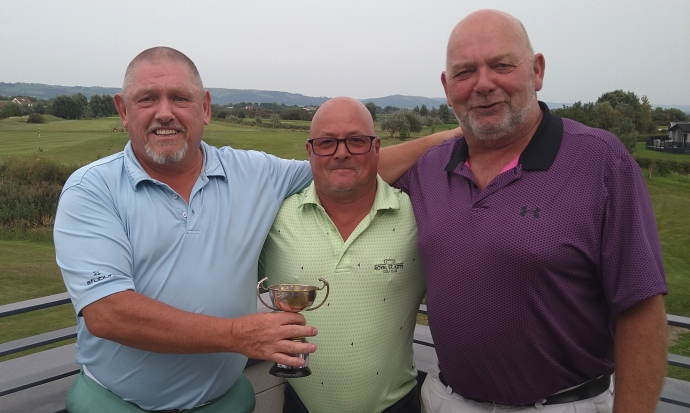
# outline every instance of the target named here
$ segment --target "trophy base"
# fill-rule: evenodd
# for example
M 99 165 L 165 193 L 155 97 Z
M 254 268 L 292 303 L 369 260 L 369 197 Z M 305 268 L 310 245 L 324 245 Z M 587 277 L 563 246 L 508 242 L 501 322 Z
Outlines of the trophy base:
M 308 366 L 300 368 L 286 368 L 280 367 L 276 364 L 274 364 L 269 371 L 270 374 L 277 377 L 286 378 L 297 378 L 306 377 L 311 375 L 311 371 Z

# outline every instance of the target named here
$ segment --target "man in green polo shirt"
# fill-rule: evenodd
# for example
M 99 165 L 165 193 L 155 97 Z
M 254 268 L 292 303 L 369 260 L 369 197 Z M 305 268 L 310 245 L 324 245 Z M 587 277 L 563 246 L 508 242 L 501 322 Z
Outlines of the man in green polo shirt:
M 314 116 L 306 146 L 314 180 L 309 187 L 285 200 L 264 245 L 259 264 L 259 277 L 268 277 L 268 284 L 292 283 L 321 285 L 317 278 L 322 277 L 330 284 L 330 294 L 325 304 L 316 311 L 304 313 L 308 324 L 318 328 L 319 336 L 308 339 L 317 345 L 317 351 L 310 355 L 311 376 L 289 380 L 285 387 L 285 402 L 283 412 L 372 412 L 403 413 L 420 411 L 412 344 L 417 310 L 425 291 L 423 271 L 417 248 L 417 227 L 408 196 L 386 184 L 377 174 L 380 144 L 371 115 L 363 104 L 351 98 L 339 97 L 325 102 Z

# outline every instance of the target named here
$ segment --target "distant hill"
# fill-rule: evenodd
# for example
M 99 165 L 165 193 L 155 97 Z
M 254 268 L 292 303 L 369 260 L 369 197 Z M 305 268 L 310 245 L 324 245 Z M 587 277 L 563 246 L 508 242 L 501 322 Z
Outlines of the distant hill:
M 428 109 L 439 106 L 446 103 L 446 98 L 431 98 L 416 96 L 393 95 L 384 97 L 377 98 L 359 99 L 360 101 L 365 103 L 371 101 L 377 106 L 384 108 L 387 106 L 393 106 L 401 108 L 413 108 L 416 106 L 426 105 Z
M 249 89 L 208 88 L 212 98 L 212 102 L 221 105 L 243 102 L 262 103 L 273 103 L 302 106 L 314 105 L 318 106 L 330 98 L 324 96 L 318 97 L 307 96 L 300 94 L 276 91 Z M 104 87 L 62 86 L 28 83 L 8 83 L 0 82 L 0 95 L 11 96 L 31 96 L 41 99 L 47 99 L 62 95 L 69 95 L 80 93 L 89 98 L 94 94 L 104 94 L 113 95 L 120 92 L 121 88 Z M 392 106 L 403 108 L 411 108 L 425 104 L 429 109 L 433 106 L 438 107 L 440 103 L 445 103 L 445 99 L 435 99 L 423 97 L 395 95 L 386 97 L 365 99 L 359 99 L 363 102 L 373 101 L 379 107 Z
M 246 102 L 259 103 L 275 103 L 289 105 L 305 106 L 314 105 L 320 105 L 330 98 L 326 97 L 312 97 L 299 94 L 285 92 L 247 89 L 208 88 L 212 98 L 212 102 L 217 104 L 224 105 L 232 103 Z
M 243 89 L 209 88 L 212 98 L 212 102 L 221 105 L 243 102 L 262 103 L 275 103 L 288 105 L 307 106 L 312 105 L 319 106 L 330 97 L 313 97 L 300 94 L 276 91 Z M 0 95 L 9 96 L 30 96 L 40 99 L 49 99 L 61 95 L 72 95 L 80 92 L 88 98 L 95 94 L 101 94 L 113 95 L 121 91 L 121 87 L 75 86 L 69 86 L 49 85 L 33 83 L 10 83 L 0 82 Z M 393 95 L 384 97 L 359 99 L 363 104 L 370 101 L 382 108 L 393 106 L 401 108 L 413 108 L 425 104 L 429 110 L 447 102 L 445 98 L 432 98 L 417 96 Z M 690 105 L 668 105 L 652 104 L 653 107 L 660 106 L 664 109 L 674 107 L 690 114 Z M 561 108 L 564 103 L 547 103 L 551 109 Z
M 102 94 L 113 95 L 121 91 L 121 88 L 98 87 L 94 86 L 89 87 L 77 86 L 65 86 L 49 85 L 33 83 L 10 83 L 0 82 L 0 95 L 9 96 L 30 96 L 39 99 L 48 99 L 63 95 L 72 95 L 78 93 L 82 93 L 88 98 L 94 94 Z

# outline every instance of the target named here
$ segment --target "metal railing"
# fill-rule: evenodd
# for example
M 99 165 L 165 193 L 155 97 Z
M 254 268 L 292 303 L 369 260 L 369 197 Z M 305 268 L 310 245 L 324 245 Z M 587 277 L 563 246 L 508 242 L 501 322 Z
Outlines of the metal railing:
M 53 366 L 20 378 L 5 378 L 0 380 L 0 397 L 14 393 L 77 374 L 81 368 L 74 360 L 73 352 L 70 352 L 70 357 L 61 356 L 65 359 Z M 34 336 L 0 344 L 0 357 L 16 353 L 50 344 L 68 340 L 76 337 L 76 327 L 70 327 Z M 70 303 L 68 293 L 63 293 L 21 302 L 0 306 L 0 318 Z M 659 401 L 670 404 L 690 408 L 690 394 L 674 391 L 667 383 Z M 427 329 L 419 327 L 415 333 L 414 343 L 427 348 L 433 348 L 434 344 Z M 690 357 L 668 354 L 667 361 L 669 365 L 690 369 Z M 690 329 L 690 317 L 684 317 L 667 314 L 668 325 Z M 419 313 L 426 314 L 426 305 L 420 305 Z M 67 411 L 63 409 L 55 413 L 62 413 Z M 426 374 L 421 369 L 419 373 Z

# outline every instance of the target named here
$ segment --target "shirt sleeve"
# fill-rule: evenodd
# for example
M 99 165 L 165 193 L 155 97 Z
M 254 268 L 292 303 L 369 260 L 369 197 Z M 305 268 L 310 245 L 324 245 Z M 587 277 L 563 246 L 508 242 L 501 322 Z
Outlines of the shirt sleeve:
M 658 294 L 668 294 L 663 266 L 661 248 L 650 197 L 640 169 L 632 157 L 627 152 L 613 155 L 615 160 L 609 163 L 609 168 L 606 172 L 605 185 L 606 191 L 605 218 L 602 235 L 602 269 L 604 290 L 613 312 L 617 314 L 642 300 Z
M 302 161 L 282 159 L 269 154 L 265 154 L 269 162 L 271 179 L 276 189 L 277 195 L 281 201 L 291 195 L 300 191 L 310 184 L 312 177 L 311 167 L 308 161 Z
M 409 189 L 410 185 L 411 175 L 416 168 L 416 163 L 412 168 L 403 174 L 403 176 L 396 181 L 392 186 L 395 188 L 402 190 L 404 192 L 409 194 Z
M 114 293 L 127 290 L 135 290 L 132 274 L 132 249 L 122 222 L 119 218 L 104 183 L 100 189 L 90 188 L 82 182 L 72 185 L 68 181 L 59 200 L 54 227 L 54 240 L 56 252 L 56 259 L 76 312 L 80 315 L 83 308 L 91 303 Z

